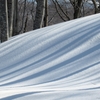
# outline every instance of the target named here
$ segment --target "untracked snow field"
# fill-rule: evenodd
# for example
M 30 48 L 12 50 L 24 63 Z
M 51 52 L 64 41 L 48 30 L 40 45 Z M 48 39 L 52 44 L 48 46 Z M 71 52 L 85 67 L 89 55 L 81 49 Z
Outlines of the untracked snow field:
M 74 20 L 58 24 L 44 28 L 29 32 L 16 36 L 12 38 L 8 41 L 1 44 L 0 45 L 0 100 L 100 100 L 100 14 L 95 14 L 97 15 L 92 15 L 87 17 L 81 18 Z

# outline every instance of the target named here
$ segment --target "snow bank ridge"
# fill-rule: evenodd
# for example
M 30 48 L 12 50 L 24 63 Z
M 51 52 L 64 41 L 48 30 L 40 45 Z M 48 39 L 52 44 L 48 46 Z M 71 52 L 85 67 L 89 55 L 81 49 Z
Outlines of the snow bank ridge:
M 100 97 L 99 95 L 100 89 L 100 14 L 90 16 L 70 21 L 55 25 L 44 28 L 26 33 L 15 37 L 4 43 L 0 44 L 0 92 L 1 90 L 0 95 L 1 100 L 32 100 L 33 97 L 37 100 L 41 97 L 41 100 L 91 100 L 95 100 Z M 93 94 L 95 93 L 92 98 L 89 94 Z M 74 92 L 74 96 L 68 97 L 68 95 L 73 95 Z M 80 93 L 82 94 L 80 97 Z M 45 98 L 43 97 L 45 94 Z

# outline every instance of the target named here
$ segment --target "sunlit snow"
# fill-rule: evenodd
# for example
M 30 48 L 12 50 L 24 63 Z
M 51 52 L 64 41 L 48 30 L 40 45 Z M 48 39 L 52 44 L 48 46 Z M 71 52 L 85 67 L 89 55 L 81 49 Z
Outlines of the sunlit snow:
M 100 100 L 100 14 L 95 14 L 97 15 L 94 15 L 66 22 L 51 26 L 33 31 L 22 34 L 15 37 L 14 37 L 8 41 L 1 44 L 0 45 L 0 100 Z

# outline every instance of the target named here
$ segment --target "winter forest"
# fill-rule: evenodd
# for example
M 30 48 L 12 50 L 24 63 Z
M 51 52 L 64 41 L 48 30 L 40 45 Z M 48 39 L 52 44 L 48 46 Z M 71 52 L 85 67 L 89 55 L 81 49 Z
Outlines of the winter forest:
M 100 100 L 100 0 L 0 0 L 0 100 Z
M 11 37 L 20 34 L 25 33 L 25 32 L 33 30 L 44 27 L 58 23 L 71 20 L 74 19 L 86 16 L 93 14 L 99 13 L 100 11 L 100 0 L 0 0 L 0 38 L 1 42 L 3 42 L 7 40 Z

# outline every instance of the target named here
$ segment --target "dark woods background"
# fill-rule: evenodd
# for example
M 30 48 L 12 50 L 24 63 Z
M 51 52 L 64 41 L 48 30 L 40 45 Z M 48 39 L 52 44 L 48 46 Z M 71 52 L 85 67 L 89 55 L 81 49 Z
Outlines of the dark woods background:
M 58 23 L 62 22 L 67 21 L 78 18 L 93 14 L 99 13 L 100 11 L 100 0 L 0 0 L 0 38 L 1 42 L 3 42 L 9 39 L 10 37 L 27 32 L 28 31 L 33 30 L 44 27 Z

